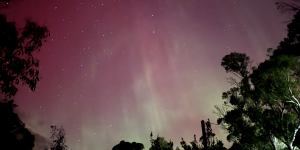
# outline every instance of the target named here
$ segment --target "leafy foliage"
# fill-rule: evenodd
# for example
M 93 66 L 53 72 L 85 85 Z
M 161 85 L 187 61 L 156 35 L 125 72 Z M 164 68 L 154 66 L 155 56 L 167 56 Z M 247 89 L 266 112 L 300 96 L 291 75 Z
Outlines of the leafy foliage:
M 58 128 L 57 126 L 53 125 L 51 127 L 51 135 L 50 139 L 52 140 L 52 144 L 50 145 L 50 149 L 53 150 L 67 150 L 67 145 L 64 143 L 66 142 L 65 139 L 65 132 L 63 128 L 61 127 Z
M 215 133 L 213 133 L 209 119 L 205 122 L 205 124 L 203 120 L 204 127 L 205 125 L 205 133 L 202 133 L 202 135 L 199 140 L 199 142 L 198 142 L 195 134 L 194 137 L 193 141 L 190 142 L 190 145 L 185 142 L 183 138 L 182 138 L 180 143 L 182 148 L 185 150 L 226 150 L 223 143 L 215 137 Z M 208 141 L 204 142 L 205 138 Z M 203 137 L 205 134 L 206 138 Z M 207 144 L 206 146 L 204 145 Z
M 181 143 L 180 141 L 181 147 L 185 150 L 201 150 L 201 147 L 196 138 L 196 135 L 194 135 L 194 139 L 191 143 L 190 141 L 190 145 L 185 142 L 183 138 L 181 138 Z
M 279 44 L 278 48 L 273 50 L 273 54 L 270 55 L 270 58 L 259 64 L 257 68 L 249 69 L 249 57 L 244 54 L 234 52 L 224 56 L 221 64 L 225 70 L 239 77 L 231 89 L 223 93 L 223 99 L 225 99 L 224 107 L 229 107 L 226 112 L 222 112 L 223 116 L 218 119 L 218 123 L 223 124 L 229 133 L 227 139 L 235 144 L 230 149 L 243 149 L 247 150 L 258 149 L 276 149 L 276 140 L 285 144 L 286 148 L 290 150 L 294 148 L 297 133 L 300 126 L 299 112 L 300 108 L 299 96 L 300 92 L 300 60 L 299 56 L 300 40 L 300 12 L 297 12 L 292 21 L 288 26 L 288 36 Z
M 34 57 L 34 52 L 39 51 L 42 45 L 49 33 L 46 27 L 37 25 L 36 22 L 28 21 L 23 29 L 18 30 L 14 22 L 7 21 L 6 17 L 0 13 L 0 123 L 0 149 L 8 150 L 31 150 L 34 146 L 34 137 L 26 127 L 15 112 L 14 109 L 16 106 L 11 98 L 17 93 L 18 85 L 27 85 L 31 90 L 35 90 L 37 82 L 39 81 L 39 61 Z M 8 5 L 11 0 L 0 0 L 0 7 Z
M 18 31 L 16 26 L 14 22 L 9 22 L 4 15 L 0 15 L 0 89 L 2 94 L 2 98 L 10 98 L 16 94 L 17 90 L 17 86 L 20 84 L 27 85 L 31 90 L 35 90 L 37 82 L 39 81 L 39 63 L 38 59 L 34 57 L 34 52 L 39 51 L 42 45 L 42 44 L 49 35 L 49 33 L 46 27 L 37 25 L 36 23 L 28 20 L 25 26 L 21 31 Z
M 157 138 L 155 139 L 153 139 L 153 136 L 151 132 L 150 138 L 151 146 L 149 150 L 173 150 L 173 142 L 170 140 L 169 142 L 164 139 L 164 137 L 157 136 Z

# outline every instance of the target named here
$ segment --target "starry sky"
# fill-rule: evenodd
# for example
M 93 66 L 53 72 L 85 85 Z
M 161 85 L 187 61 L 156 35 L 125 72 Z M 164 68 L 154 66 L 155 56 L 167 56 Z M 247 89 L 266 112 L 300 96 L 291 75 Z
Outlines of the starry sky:
M 37 56 L 40 60 L 40 67 L 41 79 L 35 92 L 30 92 L 29 88 L 22 88 L 16 97 L 16 102 L 19 106 L 18 110 L 28 127 L 45 137 L 49 136 L 50 125 L 54 124 L 63 126 L 66 130 L 68 147 L 73 150 L 108 150 L 122 140 L 141 142 L 149 148 L 149 136 L 151 131 L 174 141 L 177 146 L 182 136 L 188 141 L 192 140 L 194 134 L 200 135 L 200 120 L 210 118 L 215 123 L 217 116 L 214 112 L 214 106 L 222 103 L 221 94 L 229 85 L 227 81 L 228 76 L 220 65 L 222 57 L 232 51 L 245 52 L 253 59 L 253 66 L 265 58 L 267 48 L 276 47 L 278 42 L 285 36 L 286 30 L 287 16 L 279 12 L 274 4 L 274 0 L 108 0 L 14 0 L 8 8 L 1 11 L 8 15 L 9 20 L 14 20 L 19 27 L 23 26 L 25 19 L 31 19 L 48 27 L 51 35 Z M 225 136 L 218 127 L 213 127 L 220 138 Z

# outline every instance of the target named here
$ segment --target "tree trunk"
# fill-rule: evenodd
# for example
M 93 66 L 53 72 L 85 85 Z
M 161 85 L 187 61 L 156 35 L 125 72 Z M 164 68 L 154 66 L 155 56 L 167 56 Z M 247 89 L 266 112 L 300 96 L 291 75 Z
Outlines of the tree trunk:
M 288 149 L 289 150 L 293 150 L 293 147 L 291 142 L 290 144 L 286 144 Z
M 277 150 L 276 146 L 275 145 L 275 140 L 273 136 L 270 136 L 270 139 L 272 144 L 273 150 Z
M 295 140 L 297 133 L 300 128 L 300 125 L 298 125 L 298 126 L 294 131 L 294 133 L 292 139 L 289 143 L 285 143 L 287 146 L 288 150 L 294 150 L 296 146 L 294 148 L 293 144 Z

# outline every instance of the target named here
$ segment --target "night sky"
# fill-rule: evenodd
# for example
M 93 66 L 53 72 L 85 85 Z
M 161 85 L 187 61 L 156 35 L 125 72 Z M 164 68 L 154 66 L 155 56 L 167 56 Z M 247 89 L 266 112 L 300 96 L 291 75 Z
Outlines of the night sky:
M 19 106 L 18 110 L 24 121 L 31 130 L 49 138 L 50 125 L 54 124 L 63 126 L 66 130 L 68 147 L 73 150 L 109 150 L 121 140 L 141 142 L 149 148 L 149 136 L 151 131 L 174 141 L 177 146 L 181 137 L 191 142 L 194 133 L 199 136 L 201 119 L 211 118 L 212 122 L 216 122 L 217 115 L 213 113 L 215 105 L 222 103 L 221 94 L 229 85 L 225 71 L 220 65 L 222 57 L 232 51 L 246 52 L 253 60 L 253 66 L 265 58 L 267 48 L 276 47 L 278 43 L 285 35 L 286 31 L 285 27 L 288 19 L 277 10 L 273 0 L 101 0 L 14 0 L 4 12 L 10 20 L 16 21 L 19 27 L 23 26 L 26 18 L 30 18 L 35 21 L 48 27 L 51 34 L 41 51 L 37 55 L 40 60 L 40 67 L 41 79 L 35 92 L 31 92 L 28 88 L 22 88 L 16 97 L 16 102 Z M 216 131 L 219 137 L 225 137 L 217 127 Z

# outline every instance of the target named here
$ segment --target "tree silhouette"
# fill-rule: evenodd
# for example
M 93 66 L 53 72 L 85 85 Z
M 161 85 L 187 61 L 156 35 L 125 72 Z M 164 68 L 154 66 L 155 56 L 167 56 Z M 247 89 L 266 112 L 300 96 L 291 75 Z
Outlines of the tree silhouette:
M 195 134 L 194 137 L 193 141 L 190 142 L 190 144 L 187 144 L 184 140 L 183 138 L 182 138 L 180 143 L 182 148 L 185 150 L 221 150 L 226 150 L 223 143 L 215 137 L 215 133 L 213 133 L 209 119 L 208 120 L 205 124 L 206 128 L 207 142 L 207 149 L 205 149 L 204 145 L 203 144 L 203 139 L 201 136 L 198 143 L 197 139 Z
M 184 140 L 185 139 L 181 138 L 181 143 L 180 141 L 181 147 L 185 150 L 201 150 L 201 148 L 197 141 L 196 136 L 195 134 L 194 136 L 194 140 L 191 142 L 189 143 L 192 145 L 187 144 Z
M 153 139 L 153 135 L 151 131 L 150 138 L 151 146 L 149 150 L 173 150 L 173 142 L 170 140 L 169 142 L 164 139 L 164 137 L 157 136 L 157 138 L 155 139 Z
M 277 144 L 284 144 L 287 149 L 292 150 L 295 146 L 299 146 L 297 137 L 300 126 L 300 103 L 299 99 L 300 89 L 300 57 L 300 47 L 299 43 L 300 37 L 300 13 L 297 11 L 292 22 L 288 24 L 288 35 L 273 52 L 268 59 L 261 63 L 255 68 L 250 69 L 249 61 L 249 57 L 244 54 L 234 52 L 224 56 L 221 64 L 226 70 L 234 75 L 233 87 L 222 94 L 225 101 L 223 107 L 227 107 L 226 112 L 218 119 L 218 123 L 223 124 L 230 134 L 226 138 L 234 143 L 231 149 L 277 149 Z
M 34 53 L 40 50 L 42 44 L 49 35 L 49 33 L 46 27 L 37 25 L 36 23 L 31 21 L 27 21 L 25 27 L 19 32 L 16 27 L 14 22 L 9 22 L 4 15 L 0 15 L 0 82 L 1 98 L 6 100 L 10 98 L 16 94 L 17 90 L 17 86 L 21 84 L 29 86 L 30 90 L 35 90 L 37 82 L 39 81 L 39 63 L 38 59 L 34 57 Z
M 299 36 L 300 30 L 300 11 L 298 11 L 294 16 L 290 23 L 287 25 L 288 31 L 287 37 L 286 37 L 282 40 L 277 48 L 272 50 L 273 52 L 273 56 L 282 55 L 289 55 L 300 56 L 300 52 L 298 49 L 300 46 L 300 34 Z
M 65 139 L 65 132 L 63 128 L 61 127 L 58 128 L 57 126 L 53 125 L 51 127 L 51 135 L 50 140 L 51 138 L 52 142 L 50 146 L 50 149 L 53 150 L 67 150 L 67 145 L 64 143 L 66 142 Z
M 0 128 L 0 149 L 5 150 L 30 150 L 33 148 L 34 144 L 34 137 L 26 127 L 25 129 L 25 124 L 21 121 L 17 114 L 15 114 L 13 109 L 17 106 L 12 102 L 14 101 L 10 101 L 6 103 L 0 102 L 0 121 L 1 119 Z
M 223 117 L 219 119 L 219 123 L 223 122 L 227 125 L 227 129 L 229 132 L 228 139 L 236 143 L 236 145 L 240 143 L 248 148 L 246 149 L 259 148 L 268 149 L 272 147 L 275 148 L 276 146 L 275 140 L 282 142 L 290 149 L 293 148 L 292 144 L 295 140 L 295 136 L 300 126 L 299 113 L 300 105 L 297 96 L 299 93 L 299 77 L 296 75 L 299 70 L 299 63 L 297 59 L 291 56 L 281 55 L 268 60 L 262 63 L 248 75 L 244 76 L 236 86 L 223 94 L 223 98 L 228 102 L 232 109 L 227 112 Z M 233 53 L 229 55 L 235 55 Z
M 111 149 L 114 150 L 143 150 L 144 148 L 143 144 L 139 143 L 133 142 L 132 143 L 128 142 L 122 140 L 121 142 L 120 140 L 120 143 L 116 145 Z
M 15 106 L 13 99 L 18 89 L 18 85 L 27 85 L 31 90 L 35 90 L 37 82 L 39 81 L 39 61 L 34 57 L 34 53 L 40 50 L 42 44 L 49 35 L 49 33 L 46 27 L 37 25 L 35 22 L 27 21 L 25 27 L 20 30 L 16 27 L 15 23 L 8 21 L 4 15 L 0 14 L 0 123 L 0 149 L 9 150 L 31 150 L 34 145 L 34 137 L 26 127 L 24 123 L 20 120 L 18 116 L 14 111 Z M 0 0 L 1 6 L 3 3 L 8 4 L 9 0 Z

